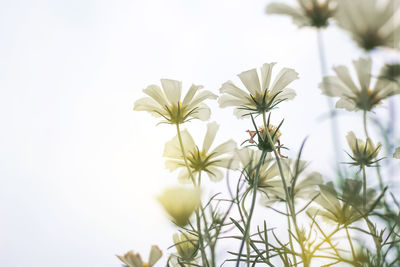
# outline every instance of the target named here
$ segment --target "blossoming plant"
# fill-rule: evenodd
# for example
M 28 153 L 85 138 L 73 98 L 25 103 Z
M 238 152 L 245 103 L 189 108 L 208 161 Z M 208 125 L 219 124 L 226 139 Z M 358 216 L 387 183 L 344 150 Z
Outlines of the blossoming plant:
M 277 68 L 276 63 L 265 63 L 259 69 L 255 68 L 238 73 L 238 80 L 223 82 L 218 95 L 197 85 L 192 85 L 182 98 L 182 82 L 168 79 L 161 79 L 161 86 L 151 85 L 142 91 L 148 96 L 135 101 L 134 110 L 148 112 L 158 119 L 158 123 L 173 125 L 177 131 L 164 146 L 165 168 L 176 174 L 178 185 L 165 189 L 157 199 L 177 231 L 171 234 L 171 246 L 163 252 L 156 246 L 152 247 L 148 262 L 143 262 L 140 256 L 132 251 L 118 257 L 125 266 L 132 267 L 154 266 L 163 256 L 166 266 L 288 266 L 400 266 L 400 206 L 391 177 L 400 174 L 400 141 L 394 137 L 394 120 L 385 125 L 374 111 L 380 106 L 388 106 L 400 91 L 400 72 L 397 64 L 387 64 L 377 73 L 373 72 L 371 54 L 353 60 L 355 75 L 344 65 L 333 67 L 335 75 L 328 77 L 323 52 L 323 43 L 319 42 L 323 77 L 319 86 L 328 99 L 339 98 L 336 105 L 327 108 L 341 110 L 351 116 L 361 111 L 365 138 L 357 138 L 354 131 L 338 134 L 346 138 L 349 149 L 334 144 L 345 160 L 337 162 L 337 177 L 329 177 L 312 170 L 308 162 L 301 158 L 306 141 L 300 144 L 295 158 L 287 158 L 285 150 L 297 150 L 284 145 L 283 118 L 275 125 L 271 123 L 272 113 L 282 105 L 290 105 L 289 100 L 295 100 L 297 88 L 296 81 L 300 76 L 293 68 Z M 372 0 L 293 0 L 294 4 L 272 3 L 267 8 L 267 13 L 289 15 L 299 27 L 314 27 L 319 31 L 330 26 L 332 21 L 351 34 L 353 41 L 365 51 L 383 47 L 398 48 L 398 41 L 395 37 L 400 29 L 393 15 L 400 12 L 398 2 L 390 0 L 378 5 Z M 207 121 L 212 113 L 207 103 L 217 99 L 220 108 L 234 107 L 233 113 L 237 119 L 248 121 L 252 128 L 242 130 L 248 133 L 248 139 L 236 143 L 233 136 L 214 146 L 219 127 L 216 121 L 205 124 L 205 134 L 201 144 L 192 136 L 190 122 L 194 120 Z M 214 183 L 225 181 L 228 189 L 215 192 L 214 188 L 207 188 L 208 180 Z M 368 127 L 381 134 L 375 142 L 369 134 Z M 339 129 L 337 120 L 333 126 Z

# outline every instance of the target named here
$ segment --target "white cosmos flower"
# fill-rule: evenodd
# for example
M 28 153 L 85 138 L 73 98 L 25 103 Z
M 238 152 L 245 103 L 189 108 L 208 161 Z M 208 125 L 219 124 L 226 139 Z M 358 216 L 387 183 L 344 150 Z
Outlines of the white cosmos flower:
M 360 181 L 349 179 L 345 179 L 343 190 L 343 194 L 339 195 L 336 190 L 332 182 L 329 182 L 323 185 L 319 185 L 320 189 L 320 193 L 314 202 L 320 206 L 318 207 L 312 207 L 307 210 L 307 214 L 312 217 L 321 216 L 325 221 L 337 223 L 340 225 L 349 225 L 356 221 L 362 219 L 363 215 L 370 210 L 377 204 L 376 199 L 376 191 L 370 188 L 367 189 L 366 196 L 366 208 L 363 207 L 362 182 Z
M 215 122 L 207 123 L 207 131 L 203 143 L 202 149 L 198 148 L 189 132 L 186 130 L 181 131 L 182 142 L 184 147 L 189 166 L 193 175 L 195 175 L 201 171 L 207 174 L 212 181 L 219 181 L 223 178 L 224 174 L 221 169 L 224 168 L 236 169 L 237 161 L 232 156 L 237 144 L 232 140 L 227 141 L 212 149 L 210 149 L 214 141 L 219 125 Z M 189 173 L 185 164 L 178 137 L 177 135 L 173 139 L 166 143 L 163 156 L 169 158 L 166 162 L 166 166 L 171 172 L 177 169 L 181 170 L 178 176 L 178 180 L 183 183 L 187 183 L 191 181 Z
M 163 193 L 158 197 L 159 202 L 161 203 L 165 210 L 170 216 L 173 222 L 177 225 L 181 227 L 185 226 L 190 222 L 190 218 L 193 213 L 201 204 L 201 191 L 198 187 L 194 188 L 191 188 L 176 186 L 169 188 L 165 189 Z
M 242 167 L 242 173 L 251 187 L 256 177 L 258 165 L 261 163 L 261 150 L 253 150 L 247 147 L 241 149 L 236 151 L 237 154 Z M 276 162 L 271 155 L 271 153 L 268 153 L 263 163 L 259 167 L 258 189 L 266 192 L 272 187 L 269 182 L 279 179 L 280 175 L 278 167 Z
M 395 150 L 394 155 L 393 153 L 393 158 L 395 158 L 400 159 L 400 147 L 397 147 Z
M 150 251 L 148 263 L 143 262 L 140 255 L 137 252 L 136 254 L 131 250 L 122 256 L 117 255 L 118 258 L 128 267 L 151 267 L 161 258 L 162 254 L 161 250 L 156 246 L 152 246 Z
M 369 166 L 377 162 L 376 159 L 381 149 L 382 145 L 379 141 L 376 145 L 368 138 L 366 141 L 356 138 L 355 134 L 352 131 L 347 134 L 346 138 L 349 146 L 352 151 L 352 155 L 349 154 L 353 161 L 355 161 L 350 164 L 363 166 L 361 165 Z
M 266 12 L 269 14 L 277 14 L 290 16 L 293 20 L 294 23 L 300 27 L 309 26 L 320 28 L 328 26 L 328 21 L 334 14 L 336 10 L 337 4 L 336 0 L 297 0 L 297 6 L 291 6 L 284 3 L 272 3 L 267 7 Z
M 288 188 L 289 196 L 295 198 L 293 199 L 300 198 L 307 200 L 310 200 L 317 196 L 318 194 L 317 186 L 323 183 L 323 179 L 321 174 L 317 172 L 313 172 L 309 173 L 305 172 L 307 166 L 307 162 L 302 160 L 286 159 L 281 159 L 286 184 Z M 266 196 L 263 201 L 264 205 L 269 205 L 274 202 L 286 199 L 286 195 L 281 177 L 279 175 L 279 179 L 276 179 L 270 182 L 271 188 Z
M 398 20 L 400 1 L 396 0 L 386 0 L 382 1 L 372 0 L 339 0 L 339 7 L 336 16 L 337 23 L 340 27 L 349 32 L 353 40 L 361 47 L 368 51 L 378 47 L 386 47 L 398 49 L 400 46 L 400 40 L 399 36 L 400 32 L 400 20 Z
M 209 119 L 211 113 L 209 107 L 202 102 L 207 99 L 217 99 L 216 95 L 206 90 L 198 91 L 204 87 L 200 85 L 192 85 L 182 101 L 181 98 L 181 91 L 182 85 L 180 81 L 165 79 L 161 79 L 162 91 L 160 87 L 156 85 L 151 85 L 142 91 L 150 97 L 141 98 L 134 103 L 134 110 L 141 111 L 146 111 L 157 117 L 163 117 L 167 122 L 172 124 L 183 123 L 193 118 L 199 119 L 204 121 Z
M 282 69 L 275 78 L 271 85 L 272 70 L 275 64 L 276 63 L 266 63 L 261 68 L 261 81 L 256 69 L 252 69 L 238 74 L 238 76 L 246 88 L 248 92 L 246 92 L 238 87 L 231 81 L 225 82 L 220 89 L 220 91 L 223 95 L 219 97 L 219 101 L 220 107 L 225 107 L 232 106 L 236 107 L 234 114 L 239 118 L 240 118 L 251 113 L 260 113 L 267 112 L 277 106 L 276 105 L 285 100 L 293 99 L 296 94 L 294 90 L 287 87 L 290 83 L 298 78 L 298 74 L 295 70 L 287 68 Z
M 319 86 L 322 90 L 323 94 L 333 97 L 338 97 L 340 98 L 336 105 L 337 108 L 343 108 L 349 111 L 354 111 L 361 110 L 370 111 L 384 99 L 396 94 L 400 93 L 399 87 L 395 83 L 391 82 L 386 79 L 377 79 L 373 88 L 371 87 L 372 73 L 372 60 L 369 58 L 361 58 L 353 62 L 356 71 L 358 82 L 353 81 L 348 68 L 345 66 L 338 66 L 333 68 L 337 76 L 330 76 L 324 77 L 323 81 Z M 384 68 L 380 71 L 382 73 L 386 70 Z M 378 77 L 384 76 L 383 75 L 379 75 Z

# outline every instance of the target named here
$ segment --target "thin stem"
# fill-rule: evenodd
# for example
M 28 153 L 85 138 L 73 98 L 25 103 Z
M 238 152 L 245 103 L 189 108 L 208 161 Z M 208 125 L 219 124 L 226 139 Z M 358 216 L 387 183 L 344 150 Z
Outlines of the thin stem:
M 365 109 L 363 112 L 363 121 L 364 131 L 367 139 L 371 139 L 369 137 L 367 126 L 367 112 Z
M 348 230 L 348 229 L 347 225 L 345 228 L 347 237 L 348 239 L 352 254 L 353 258 L 354 261 L 356 259 L 356 255 L 355 253 L 353 244 Z
M 364 212 L 366 209 L 366 200 L 367 198 L 366 193 L 367 189 L 366 182 L 366 176 L 365 167 L 366 166 L 362 165 L 363 181 L 363 208 Z
M 268 129 L 266 119 L 266 115 L 264 111 L 263 115 L 263 119 L 264 127 L 268 141 L 270 144 L 276 159 L 282 182 L 285 193 L 286 201 L 287 204 L 289 209 L 289 213 L 292 219 L 294 227 L 295 227 L 297 237 L 298 237 L 299 244 L 302 250 L 302 258 L 304 267 L 308 267 L 310 263 L 310 259 L 307 257 L 306 250 L 302 241 L 303 241 L 300 234 L 300 230 L 297 224 L 297 220 L 296 215 L 294 204 L 294 199 L 290 197 L 287 185 L 279 155 L 278 154 L 274 143 Z
M 333 137 L 333 148 L 335 153 L 335 157 L 337 164 L 338 171 L 340 172 L 339 162 L 341 162 L 341 156 L 340 149 L 341 145 L 339 139 L 339 123 L 338 123 L 334 106 L 332 99 L 328 96 L 326 97 L 329 110 L 331 125 L 331 129 Z M 325 52 L 323 38 L 321 30 L 317 28 L 317 39 L 319 54 L 320 63 L 322 79 L 328 74 L 327 67 Z M 328 92 L 332 91 L 328 83 L 328 88 L 326 88 Z
M 200 206 L 195 212 L 196 216 L 197 228 L 197 233 L 198 235 L 201 255 L 203 266 L 209 266 L 205 250 L 203 237 L 201 227 L 200 212 L 199 214 Z M 200 181 L 201 177 L 201 171 L 199 171 L 198 178 Z
M 266 156 L 266 152 L 264 151 L 263 150 L 260 159 L 260 161 L 257 166 L 256 173 L 253 184 L 253 193 L 251 205 L 250 210 L 247 221 L 245 226 L 245 230 L 243 236 L 238 255 L 238 258 L 236 263 L 236 267 L 239 267 L 241 255 L 244 247 L 244 244 L 249 237 L 250 224 L 254 210 L 255 206 L 257 192 L 259 176 L 259 173 L 261 166 L 264 162 L 264 160 Z
M 180 131 L 179 123 L 176 124 L 177 134 L 181 150 L 185 165 L 187 169 L 191 179 L 194 186 L 197 186 L 196 183 L 196 182 L 190 167 L 189 166 L 185 151 L 185 149 L 183 145 L 182 139 Z M 198 185 L 199 187 L 200 185 L 200 184 Z

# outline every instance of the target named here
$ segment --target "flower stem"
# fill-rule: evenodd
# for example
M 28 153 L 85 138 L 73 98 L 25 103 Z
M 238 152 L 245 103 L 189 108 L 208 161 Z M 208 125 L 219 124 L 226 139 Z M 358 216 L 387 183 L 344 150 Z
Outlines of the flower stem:
M 294 204 L 294 196 L 290 196 L 289 194 L 287 185 L 279 155 L 278 154 L 274 143 L 267 127 L 266 117 L 266 113 L 264 111 L 263 115 L 263 119 L 264 127 L 266 134 L 268 140 L 270 144 L 276 159 L 278 166 L 283 186 L 285 192 L 286 202 L 288 206 L 290 216 L 291 216 L 296 232 L 297 238 L 298 236 L 298 241 L 302 251 L 302 259 L 304 267 L 308 267 L 310 263 L 310 260 L 306 253 L 306 250 L 302 241 L 303 241 L 300 234 L 300 230 L 298 226 Z
M 366 176 L 365 167 L 366 166 L 362 165 L 363 179 L 363 209 L 365 213 L 366 207 L 366 192 L 367 188 L 366 183 Z
M 337 164 L 338 170 L 340 174 L 340 167 L 339 162 L 341 162 L 341 154 L 339 150 L 341 146 L 339 139 L 339 124 L 337 120 L 333 102 L 331 98 L 328 96 L 326 96 L 329 110 L 331 125 L 331 129 L 333 137 L 333 147 Z M 322 33 L 320 29 L 317 29 L 317 39 L 319 54 L 320 63 L 322 79 L 328 74 L 327 67 L 324 45 Z M 330 92 L 331 90 L 330 86 L 328 85 L 327 91 Z
M 196 185 L 196 182 L 192 172 L 189 166 L 185 151 L 185 149 L 183 145 L 180 129 L 179 124 L 178 122 L 176 125 L 177 130 L 177 134 L 181 150 L 185 165 L 187 169 L 191 179 L 194 186 L 200 186 L 200 184 Z M 200 179 L 199 180 L 200 182 Z
M 242 241 L 240 247 L 236 264 L 236 267 L 239 267 L 240 263 L 241 254 L 243 250 L 245 242 L 247 242 L 249 237 L 250 225 L 255 206 L 257 192 L 259 176 L 259 173 L 261 166 L 264 162 L 264 160 L 266 156 L 266 152 L 264 151 L 263 150 L 260 159 L 260 161 L 257 166 L 256 173 L 253 184 L 253 193 L 251 205 L 249 213 L 247 219 L 245 227 L 245 229 Z

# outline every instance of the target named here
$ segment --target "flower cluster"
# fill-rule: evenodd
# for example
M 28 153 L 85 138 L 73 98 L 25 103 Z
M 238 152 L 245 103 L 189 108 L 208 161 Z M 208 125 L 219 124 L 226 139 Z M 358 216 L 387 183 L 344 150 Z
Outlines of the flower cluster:
M 220 257 L 215 245 L 224 239 L 240 240 L 239 251 L 231 252 L 226 262 L 235 262 L 238 267 L 243 261 L 252 266 L 258 263 L 271 266 L 279 261 L 281 266 L 312 266 L 314 259 L 325 259 L 329 266 L 344 263 L 355 266 L 393 266 L 397 262 L 385 259 L 386 255 L 396 259 L 400 258 L 400 244 L 397 226 L 400 207 L 393 194 L 393 201 L 389 202 L 385 194 L 388 189 L 385 178 L 391 172 L 381 172 L 379 161 L 384 160 L 387 153 L 400 160 L 400 148 L 389 134 L 394 135 L 396 130 L 390 125 L 387 130 L 382 122 L 375 118 L 374 124 L 385 136 L 385 150 L 380 142 L 373 142 L 368 133 L 368 119 L 377 115 L 373 112 L 378 105 L 383 105 L 388 98 L 400 94 L 400 65 L 396 63 L 384 64 L 376 75 L 373 69 L 373 54 L 353 60 L 354 72 L 344 64 L 334 67 L 334 75 L 323 77 L 319 87 L 325 96 L 337 98 L 336 108 L 348 111 L 362 111 L 365 139 L 357 138 L 353 131 L 349 131 L 346 137 L 350 151 L 346 152 L 351 159 L 350 165 L 357 166 L 357 172 L 335 161 L 337 180 L 324 181 L 323 174 L 312 170 L 308 161 L 303 160 L 304 142 L 296 158 L 292 158 L 282 155 L 281 149 L 291 149 L 282 145 L 282 121 L 277 126 L 270 124 L 271 115 L 284 101 L 294 99 L 296 91 L 290 87 L 300 76 L 293 68 L 283 68 L 273 76 L 273 71 L 276 63 L 265 63 L 261 67 L 244 71 L 237 75 L 243 86 L 228 80 L 220 87 L 218 96 L 199 85 L 192 85 L 182 99 L 182 82 L 161 78 L 161 87 L 152 84 L 142 91 L 148 96 L 135 101 L 134 110 L 146 111 L 161 119 L 161 123 L 172 124 L 176 127 L 176 135 L 166 142 L 162 156 L 166 158 L 165 167 L 172 172 L 178 171 L 177 181 L 186 185 L 168 187 L 157 199 L 178 231 L 172 236 L 174 252 L 169 254 L 167 265 L 175 267 L 198 266 L 216 267 Z M 396 0 L 386 0 L 381 3 L 374 0 L 297 0 L 295 7 L 284 3 L 272 3 L 267 8 L 267 14 L 281 14 L 290 16 L 299 27 L 311 27 L 320 30 L 329 26 L 333 19 L 341 29 L 345 29 L 364 52 L 384 47 L 399 49 L 400 20 L 395 19 L 400 7 L 400 2 Z M 218 99 L 219 108 L 233 107 L 235 116 L 240 119 L 247 119 L 254 127 L 247 130 L 249 137 L 238 146 L 231 136 L 214 146 L 220 124 L 212 122 L 206 124 L 204 137 L 201 146 L 195 139 L 188 124 L 181 128 L 182 124 L 194 120 L 208 121 L 212 112 L 204 101 Z M 270 211 L 282 216 L 288 234 L 282 242 L 273 229 L 266 226 L 270 223 L 268 215 L 262 227 L 253 225 L 256 206 L 260 202 Z M 140 255 L 130 251 L 123 256 L 116 256 L 128 267 L 153 266 L 162 256 L 161 250 L 153 246 L 147 263 L 142 261 Z M 204 175 L 215 183 L 226 178 L 228 193 L 208 191 L 204 185 Z M 372 238 L 375 248 L 360 249 L 355 246 L 353 232 L 361 239 Z M 322 74 L 327 68 L 324 61 L 321 35 L 318 35 Z M 345 234 L 347 244 L 340 248 L 336 240 L 342 239 Z M 375 167 L 377 179 L 371 178 L 371 167 Z M 237 229 L 237 234 L 229 235 L 232 226 Z M 335 149 L 340 149 L 341 145 L 334 142 Z M 235 191 L 231 187 L 232 182 L 236 184 Z

